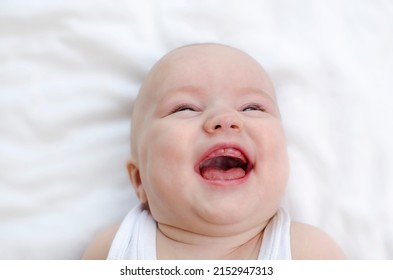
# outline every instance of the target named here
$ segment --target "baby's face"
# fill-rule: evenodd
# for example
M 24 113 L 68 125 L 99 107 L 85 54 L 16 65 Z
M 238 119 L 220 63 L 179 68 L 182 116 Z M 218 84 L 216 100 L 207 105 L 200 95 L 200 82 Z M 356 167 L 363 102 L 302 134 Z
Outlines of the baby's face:
M 286 144 L 273 86 L 263 69 L 251 58 L 238 50 L 218 45 L 197 45 L 178 49 L 164 57 L 153 69 L 142 89 L 135 108 L 133 123 L 133 163 L 129 168 L 139 179 L 133 181 L 142 200 L 146 199 L 154 218 L 159 222 L 201 234 L 218 235 L 234 232 L 266 222 L 276 212 L 287 182 L 288 172 L 288 164 Z

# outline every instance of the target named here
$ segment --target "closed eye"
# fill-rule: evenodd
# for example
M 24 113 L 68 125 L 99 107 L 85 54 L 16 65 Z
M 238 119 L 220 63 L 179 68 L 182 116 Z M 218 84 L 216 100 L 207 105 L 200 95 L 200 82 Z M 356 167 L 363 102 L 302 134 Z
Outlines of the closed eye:
M 260 111 L 265 112 L 265 108 L 259 104 L 249 104 L 245 106 L 242 109 L 243 112 L 252 111 Z
M 195 107 L 191 105 L 187 104 L 184 104 L 180 105 L 174 108 L 171 112 L 171 114 L 179 112 L 188 111 L 195 111 L 199 110 Z

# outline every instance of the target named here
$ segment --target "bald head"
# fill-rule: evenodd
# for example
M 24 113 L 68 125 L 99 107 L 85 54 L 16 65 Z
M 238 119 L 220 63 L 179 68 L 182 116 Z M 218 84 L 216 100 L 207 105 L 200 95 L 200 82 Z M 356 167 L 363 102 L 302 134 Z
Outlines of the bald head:
M 226 90 L 234 85 L 238 85 L 239 87 L 259 89 L 265 93 L 276 103 L 275 91 L 271 81 L 267 74 L 260 64 L 247 54 L 235 48 L 218 44 L 195 44 L 178 48 L 170 52 L 161 58 L 152 68 L 146 77 L 142 85 L 137 98 L 134 104 L 132 119 L 132 154 L 135 160 L 137 157 L 137 150 L 138 144 L 143 133 L 143 129 L 154 116 L 157 106 L 166 95 L 177 88 L 190 86 L 195 87 L 202 86 L 211 89 L 211 93 Z

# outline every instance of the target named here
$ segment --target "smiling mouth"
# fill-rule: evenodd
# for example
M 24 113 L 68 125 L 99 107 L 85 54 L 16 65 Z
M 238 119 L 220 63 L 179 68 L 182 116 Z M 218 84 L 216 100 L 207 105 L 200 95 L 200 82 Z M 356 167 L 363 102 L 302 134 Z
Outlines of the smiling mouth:
M 206 156 L 201 162 L 198 169 L 201 176 L 205 179 L 211 181 L 229 181 L 238 180 L 244 178 L 249 172 L 252 168 L 252 164 L 248 160 L 241 151 L 235 148 L 221 148 L 214 151 Z

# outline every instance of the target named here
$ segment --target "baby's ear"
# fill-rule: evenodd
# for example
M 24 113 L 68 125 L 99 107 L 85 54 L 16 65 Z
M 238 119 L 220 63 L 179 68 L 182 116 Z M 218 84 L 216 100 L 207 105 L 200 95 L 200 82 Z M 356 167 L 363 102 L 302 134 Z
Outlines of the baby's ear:
M 139 169 L 134 161 L 132 159 L 128 161 L 126 166 L 128 171 L 129 177 L 138 198 L 142 204 L 147 204 L 147 198 L 145 190 L 141 180 Z

